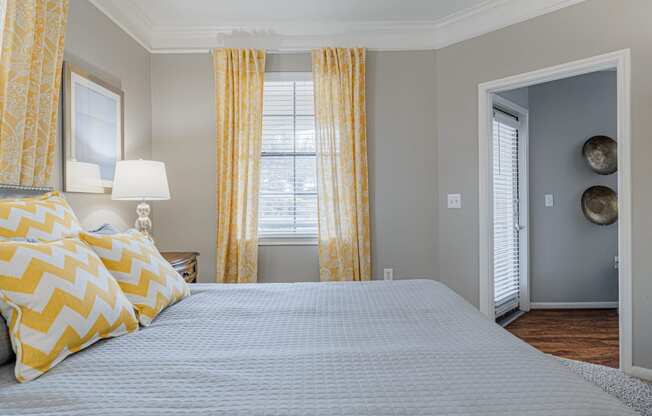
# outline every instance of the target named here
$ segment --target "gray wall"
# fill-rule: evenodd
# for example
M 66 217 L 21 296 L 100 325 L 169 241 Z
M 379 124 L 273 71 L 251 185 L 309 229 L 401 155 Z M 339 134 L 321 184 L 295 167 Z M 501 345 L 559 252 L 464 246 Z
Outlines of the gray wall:
M 151 105 L 150 82 L 150 54 L 90 3 L 86 0 L 71 0 L 65 42 L 64 59 L 84 68 L 106 81 L 121 87 L 125 94 L 125 156 L 129 159 L 151 157 Z M 107 222 L 121 229 L 131 227 L 136 217 L 135 210 L 136 203 L 124 201 L 111 201 L 110 195 L 94 194 L 66 193 L 66 197 L 85 228 L 91 228 Z M 61 158 L 62 150 L 61 123 L 59 128 L 55 168 L 52 182 L 56 189 L 62 189 L 62 173 Z M 60 110 L 59 115 L 60 121 L 62 115 Z
M 506 91 L 498 93 L 498 95 L 526 109 L 528 108 L 529 104 L 529 88 L 527 87 Z
M 435 53 L 427 51 L 415 52 L 367 52 L 367 115 L 370 192 L 373 276 L 382 280 L 383 267 L 394 267 L 394 278 L 437 277 L 435 270 L 436 260 L 435 197 L 437 193 L 435 146 L 436 123 L 435 118 Z
M 211 58 L 209 54 L 184 54 L 180 55 L 152 55 L 152 81 L 153 159 L 165 161 L 172 200 L 154 203 L 157 221 L 164 225 L 157 228 L 156 241 L 160 249 L 177 250 L 194 250 L 200 252 L 199 263 L 199 281 L 212 282 L 215 269 L 216 219 L 216 181 L 215 98 Z
M 124 92 L 125 108 L 124 133 L 125 159 L 151 158 L 152 135 L 151 124 L 150 54 L 91 4 L 85 0 L 71 0 L 65 46 L 65 59 L 90 71 L 97 76 L 113 84 L 121 87 Z M 109 195 L 67 193 L 66 197 L 84 226 L 90 228 L 105 222 L 109 222 L 122 229 L 131 227 L 136 217 L 135 210 L 136 203 L 125 201 L 112 201 Z M 57 187 L 61 190 L 61 167 L 58 163 L 56 181 Z M 61 146 L 59 146 L 59 164 L 61 157 Z
M 474 304 L 478 303 L 478 84 L 489 81 L 625 48 L 632 48 L 632 131 L 633 265 L 633 360 L 635 365 L 652 369 L 652 332 L 649 327 L 649 320 L 652 315 L 652 255 L 652 218 L 647 211 L 652 202 L 652 190 L 648 182 L 652 175 L 652 141 L 649 136 L 652 129 L 652 79 L 649 72 L 652 67 L 652 25 L 648 24 L 652 11 L 652 2 L 645 0 L 612 1 L 608 0 L 590 0 L 489 34 L 438 50 L 436 56 L 438 141 L 437 150 L 437 172 L 439 191 L 438 212 L 438 278 Z M 447 210 L 445 204 L 445 193 L 462 192 L 465 206 L 460 210 Z
M 616 139 L 617 119 L 616 73 L 612 71 L 595 73 L 529 87 L 530 219 L 530 277 L 532 302 L 585 302 L 618 301 L 618 273 L 614 266 L 614 258 L 618 253 L 618 224 L 602 227 L 591 223 L 583 216 L 579 203 L 582 194 L 589 186 L 606 185 L 617 191 L 617 174 L 605 176 L 596 174 L 590 169 L 580 153 L 584 142 L 594 135 L 606 135 Z M 554 207 L 544 207 L 544 193 L 554 195 Z
M 434 203 L 436 191 L 434 146 L 435 140 L 435 53 L 431 51 L 417 52 L 368 52 L 367 95 L 371 217 L 372 223 L 372 258 L 375 278 L 382 276 L 382 267 L 394 267 L 395 278 L 414 277 L 433 277 L 435 264 L 435 212 Z M 214 281 L 215 268 L 216 190 L 214 93 L 211 60 L 208 54 L 152 55 L 152 83 L 153 159 L 166 161 L 173 200 L 155 203 L 156 223 L 166 225 L 156 228 L 157 244 L 163 249 L 192 249 L 200 252 L 200 281 Z M 261 246 L 259 253 L 259 282 L 319 281 L 317 246 Z M 310 54 L 267 55 L 267 71 L 311 71 Z

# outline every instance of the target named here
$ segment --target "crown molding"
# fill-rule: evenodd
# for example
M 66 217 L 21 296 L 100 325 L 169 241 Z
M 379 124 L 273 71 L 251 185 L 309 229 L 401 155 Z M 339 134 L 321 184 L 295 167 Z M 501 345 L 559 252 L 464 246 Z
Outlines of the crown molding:
M 436 21 L 401 21 L 349 22 L 307 21 L 296 23 L 259 21 L 228 23 L 212 26 L 172 26 L 158 25 L 149 19 L 146 12 L 135 2 L 127 9 L 124 5 L 113 0 L 88 0 L 150 53 L 204 53 L 215 47 L 247 44 L 250 48 L 263 45 L 272 52 L 284 52 L 303 51 L 326 46 L 363 46 L 372 50 L 427 50 L 438 49 L 494 31 L 539 16 L 582 2 L 587 0 L 489 0 Z
M 437 38 L 434 49 L 439 49 L 466 40 L 470 39 L 543 15 L 580 3 L 587 0 L 490 0 L 469 9 L 454 14 L 437 22 L 436 27 Z
M 154 52 L 151 47 L 151 37 L 150 35 L 154 28 L 154 25 L 140 7 L 135 7 L 129 10 L 125 10 L 113 2 L 113 0 L 89 0 L 97 9 L 109 18 L 109 19 L 150 53 Z

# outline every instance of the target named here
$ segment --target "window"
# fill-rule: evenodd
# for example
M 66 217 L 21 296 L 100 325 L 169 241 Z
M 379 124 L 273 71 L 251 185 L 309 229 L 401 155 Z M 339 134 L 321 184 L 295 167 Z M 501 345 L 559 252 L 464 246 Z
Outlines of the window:
M 4 30 L 5 22 L 6 4 L 6 0 L 0 0 L 0 45 L 2 45 L 3 34 Z M 2 48 L 0 46 L 0 57 L 2 52 Z
M 265 75 L 261 169 L 261 179 L 259 195 L 259 235 L 263 241 L 278 238 L 303 238 L 314 239 L 317 234 L 317 202 L 316 157 L 313 81 L 310 73 L 274 73 Z
M 494 235 L 494 293 L 495 315 L 498 318 L 519 307 L 520 293 L 520 233 L 521 235 L 519 200 L 519 118 L 496 108 L 493 117 L 493 169 L 494 217 L 493 221 Z

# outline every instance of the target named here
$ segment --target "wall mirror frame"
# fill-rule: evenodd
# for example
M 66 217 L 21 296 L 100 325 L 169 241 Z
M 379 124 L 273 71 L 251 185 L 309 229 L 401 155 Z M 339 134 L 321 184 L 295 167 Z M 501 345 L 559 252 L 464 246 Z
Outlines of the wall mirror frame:
M 116 162 L 124 159 L 124 92 L 119 88 L 104 81 L 85 70 L 68 62 L 64 62 L 63 99 L 63 191 L 68 192 L 99 193 L 111 193 Z

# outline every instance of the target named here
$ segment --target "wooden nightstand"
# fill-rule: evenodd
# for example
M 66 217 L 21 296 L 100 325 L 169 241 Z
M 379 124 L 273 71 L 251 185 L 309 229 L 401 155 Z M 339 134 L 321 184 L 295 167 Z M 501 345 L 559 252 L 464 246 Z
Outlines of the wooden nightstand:
M 173 267 L 184 279 L 187 283 L 196 283 L 198 270 L 197 263 L 198 252 L 161 252 L 161 254 Z

